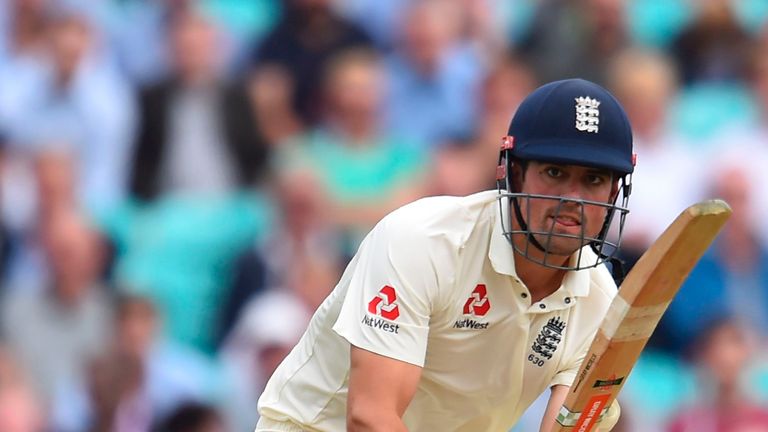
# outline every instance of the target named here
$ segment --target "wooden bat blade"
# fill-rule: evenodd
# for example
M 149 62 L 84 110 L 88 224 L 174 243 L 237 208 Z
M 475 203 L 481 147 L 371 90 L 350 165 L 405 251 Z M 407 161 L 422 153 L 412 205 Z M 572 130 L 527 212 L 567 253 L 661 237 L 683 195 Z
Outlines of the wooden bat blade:
M 627 276 L 610 306 L 592 343 L 557 418 L 555 432 L 573 431 L 584 432 L 593 431 L 596 423 L 603 410 L 615 399 L 648 340 L 685 279 L 712 242 L 730 216 L 732 210 L 723 200 L 710 200 L 693 205 L 682 212 L 641 257 Z

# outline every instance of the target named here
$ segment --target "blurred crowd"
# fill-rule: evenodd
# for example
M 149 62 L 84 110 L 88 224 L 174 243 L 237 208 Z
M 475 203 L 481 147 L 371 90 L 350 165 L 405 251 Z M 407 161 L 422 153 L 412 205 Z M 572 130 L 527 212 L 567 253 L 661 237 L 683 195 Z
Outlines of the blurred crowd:
M 682 288 L 622 392 L 623 419 L 616 431 L 741 432 L 768 431 L 768 201 L 768 30 L 768 0 L 0 0 L 0 432 L 249 431 L 257 422 L 256 401 L 268 376 L 299 338 L 315 308 L 331 290 L 362 237 L 385 213 L 416 198 L 437 194 L 464 195 L 493 187 L 500 141 L 519 102 L 540 83 L 580 76 L 604 85 L 622 101 L 632 122 L 638 158 L 622 252 L 628 268 L 683 208 L 703 198 L 721 197 L 733 206 L 734 217 Z M 537 405 L 516 431 L 538 430 Z

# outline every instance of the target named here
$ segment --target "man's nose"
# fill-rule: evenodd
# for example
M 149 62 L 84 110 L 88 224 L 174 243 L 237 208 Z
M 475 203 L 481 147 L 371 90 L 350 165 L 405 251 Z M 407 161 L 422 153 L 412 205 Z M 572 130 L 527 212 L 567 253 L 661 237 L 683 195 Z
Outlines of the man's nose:
M 560 193 L 561 196 L 565 198 L 580 199 L 585 198 L 585 191 L 583 183 L 577 178 L 572 178 L 563 184 L 563 188 Z

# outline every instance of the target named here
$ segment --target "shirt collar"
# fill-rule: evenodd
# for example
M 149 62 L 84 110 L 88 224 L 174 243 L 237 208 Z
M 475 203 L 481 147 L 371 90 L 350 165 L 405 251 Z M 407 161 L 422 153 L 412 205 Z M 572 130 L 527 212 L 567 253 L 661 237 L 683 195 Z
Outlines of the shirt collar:
M 508 206 L 503 205 L 499 206 L 498 201 L 493 211 L 495 221 L 490 242 L 488 256 L 493 268 L 496 272 L 517 278 L 514 260 L 514 251 L 512 245 L 504 235 L 503 220 L 507 220 Z M 579 297 L 588 296 L 590 283 L 590 268 L 576 271 L 568 271 L 558 292 L 564 290 L 565 296 Z M 584 246 L 581 252 L 581 262 L 593 262 L 597 258 L 589 246 Z M 579 254 L 575 252 L 570 259 L 571 264 L 575 264 Z

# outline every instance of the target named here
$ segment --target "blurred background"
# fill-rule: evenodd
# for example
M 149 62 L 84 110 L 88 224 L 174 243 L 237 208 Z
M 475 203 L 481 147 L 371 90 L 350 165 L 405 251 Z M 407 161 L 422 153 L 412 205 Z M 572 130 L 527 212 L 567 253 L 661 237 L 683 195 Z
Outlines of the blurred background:
M 606 85 L 624 104 L 633 125 L 638 162 L 622 254 L 630 265 L 685 206 L 705 197 L 722 197 L 734 207 L 734 217 L 681 290 L 622 392 L 623 417 L 616 431 L 768 432 L 768 185 L 768 0 L 0 0 L 0 432 L 154 431 L 205 432 L 253 430 L 257 417 L 256 402 L 266 378 L 298 339 L 314 309 L 330 291 L 364 234 L 387 212 L 416 198 L 440 194 L 461 195 L 492 188 L 499 143 L 520 100 L 538 85 L 558 78 L 581 77 Z M 542 407 L 537 403 L 515 430 L 537 431 Z

